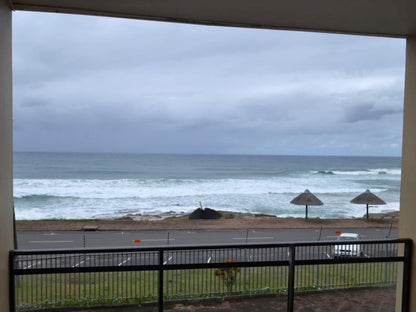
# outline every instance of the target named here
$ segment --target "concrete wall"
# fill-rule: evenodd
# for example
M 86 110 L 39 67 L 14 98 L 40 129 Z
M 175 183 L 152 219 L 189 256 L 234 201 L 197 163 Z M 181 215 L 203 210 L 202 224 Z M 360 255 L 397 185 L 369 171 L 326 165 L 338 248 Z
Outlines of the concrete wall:
M 400 212 L 399 237 L 406 238 L 410 238 L 416 241 L 416 37 L 407 38 L 406 59 L 405 87 L 404 106 L 403 144 L 402 159 L 401 195 L 400 204 Z M 410 307 L 409 311 L 416 311 L 416 295 L 415 291 L 416 275 L 416 258 L 415 249 L 413 249 L 412 258 L 411 282 L 410 297 Z M 397 303 L 396 311 L 400 311 L 401 288 L 400 285 L 401 280 L 400 277 L 398 282 Z
M 12 48 L 11 35 L 11 11 L 7 0 L 0 0 L 0 217 L 0 300 L 0 311 L 9 311 L 8 253 L 10 249 L 13 249 L 13 185 L 12 156 L 12 58 L 11 50 Z

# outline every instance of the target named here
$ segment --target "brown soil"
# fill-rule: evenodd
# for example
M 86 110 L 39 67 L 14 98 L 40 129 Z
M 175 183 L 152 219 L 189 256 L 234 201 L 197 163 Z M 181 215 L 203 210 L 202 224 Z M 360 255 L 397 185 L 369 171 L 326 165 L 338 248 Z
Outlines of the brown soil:
M 327 312 L 331 311 L 338 312 L 391 312 L 395 311 L 395 300 L 396 294 L 395 287 L 390 286 L 388 287 L 374 287 L 328 290 L 315 291 L 296 293 L 294 301 L 294 311 L 299 312 Z M 287 296 L 268 295 L 266 296 L 239 298 L 232 298 L 221 300 L 212 299 L 206 300 L 174 303 L 174 302 L 167 303 L 164 307 L 165 312 L 183 311 L 188 312 L 204 312 L 219 311 L 242 312 L 287 311 Z M 74 309 L 65 311 L 90 312 L 150 312 L 157 311 L 157 306 L 154 304 L 139 307 L 135 306 L 121 306 L 88 308 Z
M 390 287 L 384 288 L 375 287 L 375 288 L 332 290 L 296 293 L 294 303 L 294 311 L 301 312 L 333 311 L 344 312 L 393 312 L 395 309 L 395 288 Z M 163 311 L 169 312 L 177 311 L 196 312 L 225 311 L 253 312 L 274 311 L 284 312 L 287 311 L 287 297 L 272 296 L 261 298 L 251 298 L 239 300 L 227 300 L 217 305 L 212 305 L 208 306 L 199 304 L 178 304 Z

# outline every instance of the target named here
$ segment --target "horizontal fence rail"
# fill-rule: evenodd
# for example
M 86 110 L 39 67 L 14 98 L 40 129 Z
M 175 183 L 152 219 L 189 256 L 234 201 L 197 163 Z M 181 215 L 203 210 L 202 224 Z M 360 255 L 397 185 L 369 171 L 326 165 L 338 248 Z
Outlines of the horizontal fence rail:
M 163 311 L 163 302 L 170 300 L 272 293 L 287 296 L 287 311 L 293 311 L 294 291 L 305 290 L 380 285 L 395 285 L 397 277 L 397 263 L 403 263 L 403 282 L 402 311 L 407 311 L 409 292 L 409 282 L 410 260 L 412 241 L 408 239 L 396 239 L 392 240 L 363 240 L 358 243 L 326 241 L 314 242 L 212 245 L 196 246 L 167 246 L 150 248 L 72 249 L 40 250 L 15 250 L 10 252 L 10 267 L 11 311 L 28 311 L 51 307 L 74 305 L 95 305 L 134 302 L 158 301 L 159 311 Z

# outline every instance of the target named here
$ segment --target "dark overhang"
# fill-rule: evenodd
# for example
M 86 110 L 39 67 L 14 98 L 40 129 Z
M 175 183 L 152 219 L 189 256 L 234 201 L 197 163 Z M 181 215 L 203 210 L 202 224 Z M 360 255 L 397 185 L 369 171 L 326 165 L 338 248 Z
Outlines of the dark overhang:
M 10 0 L 13 9 L 47 12 L 55 12 L 117 17 L 199 24 L 259 28 L 296 30 L 369 35 L 396 37 L 404 37 L 416 35 L 416 0 L 410 0 Z

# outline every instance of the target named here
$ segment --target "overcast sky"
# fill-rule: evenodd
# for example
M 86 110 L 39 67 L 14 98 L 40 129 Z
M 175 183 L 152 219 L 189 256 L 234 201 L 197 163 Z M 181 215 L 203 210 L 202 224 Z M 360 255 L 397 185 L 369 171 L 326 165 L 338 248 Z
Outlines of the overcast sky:
M 19 151 L 174 153 L 247 154 L 319 155 L 358 155 L 397 156 L 401 155 L 405 53 L 405 40 L 396 39 L 298 32 L 199 26 L 121 19 L 57 14 L 13 12 L 14 150 Z

